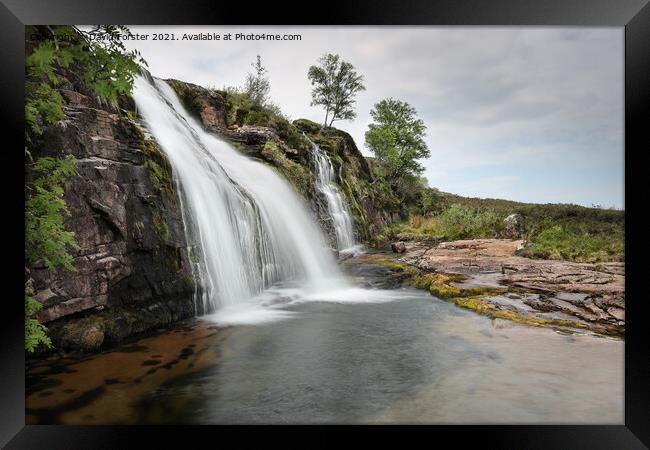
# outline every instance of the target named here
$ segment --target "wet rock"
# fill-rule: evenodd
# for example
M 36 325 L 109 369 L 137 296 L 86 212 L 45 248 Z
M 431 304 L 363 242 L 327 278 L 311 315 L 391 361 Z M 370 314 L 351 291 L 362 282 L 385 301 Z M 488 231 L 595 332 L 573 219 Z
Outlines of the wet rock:
M 153 161 L 167 174 L 171 170 L 163 155 L 151 141 L 146 141 L 142 126 L 111 105 L 103 103 L 86 93 L 75 92 L 70 85 L 62 94 L 65 100 L 63 125 L 49 128 L 43 138 L 48 145 L 31 151 L 35 156 L 46 155 L 50 148 L 62 149 L 75 158 L 78 175 L 69 178 L 65 187 L 65 201 L 71 214 L 65 217 L 65 229 L 74 232 L 79 249 L 72 252 L 74 272 L 63 269 L 51 271 L 39 266 L 28 268 L 36 297 L 45 306 L 36 314 L 39 321 L 52 328 L 53 345 L 57 348 L 70 348 L 90 351 L 98 349 L 109 341 L 119 340 L 134 333 L 192 315 L 194 287 L 182 223 L 180 206 L 171 175 L 166 185 L 154 182 L 149 168 Z M 147 313 L 129 321 L 115 313 L 121 308 L 144 309 L 155 304 L 164 305 L 159 313 Z
M 67 89 L 62 89 L 58 92 L 60 92 L 65 99 L 66 99 L 68 103 L 79 106 L 88 106 L 92 103 L 89 97 L 75 91 Z
M 88 351 L 94 351 L 98 350 L 101 346 L 104 340 L 104 334 L 102 330 L 96 327 L 89 328 L 91 329 L 84 330 L 80 338 L 80 346 L 83 350 Z
M 42 305 L 49 305 L 56 301 L 58 295 L 49 288 L 40 291 L 34 296 L 35 300 L 39 301 Z
M 54 329 L 51 335 L 59 347 L 87 352 L 97 351 L 103 343 L 105 337 L 104 330 L 105 326 L 103 320 L 95 318 L 90 317 L 72 321 L 60 327 Z
M 552 260 L 537 260 L 516 256 L 517 249 L 525 242 L 521 240 L 499 239 L 474 239 L 441 243 L 437 246 L 424 242 L 408 242 L 400 262 L 410 265 L 426 273 L 434 272 L 460 275 L 465 278 L 464 285 L 490 286 L 484 278 L 489 274 L 491 282 L 507 288 L 511 291 L 504 296 L 524 313 L 546 317 L 553 314 L 560 314 L 564 319 L 581 321 L 596 329 L 619 335 L 625 327 L 625 285 L 624 264 L 615 262 L 594 264 Z M 500 299 L 485 297 L 485 301 L 496 305 Z
M 188 111 L 198 116 L 198 117 L 207 129 L 211 131 L 223 131 L 227 129 L 227 123 L 226 116 L 227 114 L 225 98 L 219 93 L 194 84 L 172 79 L 166 81 L 175 91 Z

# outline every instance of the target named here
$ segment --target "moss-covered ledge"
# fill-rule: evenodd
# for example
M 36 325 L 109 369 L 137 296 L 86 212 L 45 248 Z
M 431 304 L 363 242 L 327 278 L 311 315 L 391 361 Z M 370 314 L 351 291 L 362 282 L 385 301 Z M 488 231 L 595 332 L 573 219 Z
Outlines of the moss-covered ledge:
M 121 343 L 125 338 L 170 325 L 194 315 L 193 303 L 173 300 L 162 300 L 151 304 L 144 308 L 129 306 L 114 306 L 98 311 L 90 311 L 82 313 L 49 323 L 48 328 L 55 345 L 54 350 L 67 351 L 95 352 Z

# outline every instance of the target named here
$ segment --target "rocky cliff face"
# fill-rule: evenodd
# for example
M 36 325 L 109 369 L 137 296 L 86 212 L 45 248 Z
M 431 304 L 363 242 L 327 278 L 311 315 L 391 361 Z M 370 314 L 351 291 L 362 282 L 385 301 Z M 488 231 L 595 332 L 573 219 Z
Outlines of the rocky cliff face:
M 171 169 L 153 142 L 146 139 L 128 105 L 106 105 L 64 83 L 67 88 L 61 91 L 66 101 L 64 122 L 44 135 L 39 152 L 43 155 L 71 155 L 75 157 L 78 174 L 67 181 L 65 199 L 71 213 L 65 222 L 66 229 L 74 232 L 80 248 L 73 253 L 76 271 L 60 270 L 51 273 L 44 267 L 29 267 L 28 272 L 38 300 L 44 305 L 37 318 L 49 328 L 55 347 L 92 350 L 135 333 L 191 316 L 194 310 L 193 297 L 194 287 L 187 253 L 178 195 L 171 174 Z

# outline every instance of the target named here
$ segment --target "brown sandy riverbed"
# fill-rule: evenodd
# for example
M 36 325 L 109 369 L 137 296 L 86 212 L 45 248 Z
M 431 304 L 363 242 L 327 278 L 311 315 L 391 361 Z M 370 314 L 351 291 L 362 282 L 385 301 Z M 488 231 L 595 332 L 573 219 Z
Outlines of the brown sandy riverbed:
M 138 423 L 139 418 L 136 410 L 132 408 L 133 404 L 156 387 L 180 375 L 203 369 L 215 360 L 218 342 L 225 330 L 205 322 L 191 321 L 108 351 L 83 357 L 66 356 L 62 358 L 54 356 L 36 363 L 28 369 L 26 400 L 26 424 L 48 423 L 97 424 L 119 423 L 123 424 Z

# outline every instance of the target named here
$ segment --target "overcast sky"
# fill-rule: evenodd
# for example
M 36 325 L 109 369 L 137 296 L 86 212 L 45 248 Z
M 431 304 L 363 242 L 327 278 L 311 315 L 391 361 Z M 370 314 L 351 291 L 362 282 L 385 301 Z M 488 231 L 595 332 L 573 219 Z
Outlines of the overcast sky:
M 364 144 L 364 134 L 371 120 L 369 111 L 376 102 L 389 96 L 412 104 L 426 124 L 430 158 L 423 162 L 430 185 L 441 190 L 467 196 L 500 198 L 539 203 L 556 202 L 623 207 L 623 28 L 476 27 L 131 27 L 131 31 L 145 33 L 174 32 L 179 39 L 183 33 L 298 33 L 303 37 L 300 41 L 155 41 L 127 41 L 127 47 L 140 49 L 154 76 L 179 79 L 206 86 L 241 85 L 258 53 L 269 72 L 272 98 L 291 119 L 304 117 L 321 123 L 325 112 L 309 105 L 311 86 L 306 76 L 308 68 L 324 53 L 338 53 L 364 75 L 366 90 L 358 95 L 356 120 L 335 122 L 335 126 L 349 132 L 365 155 L 370 155 Z

